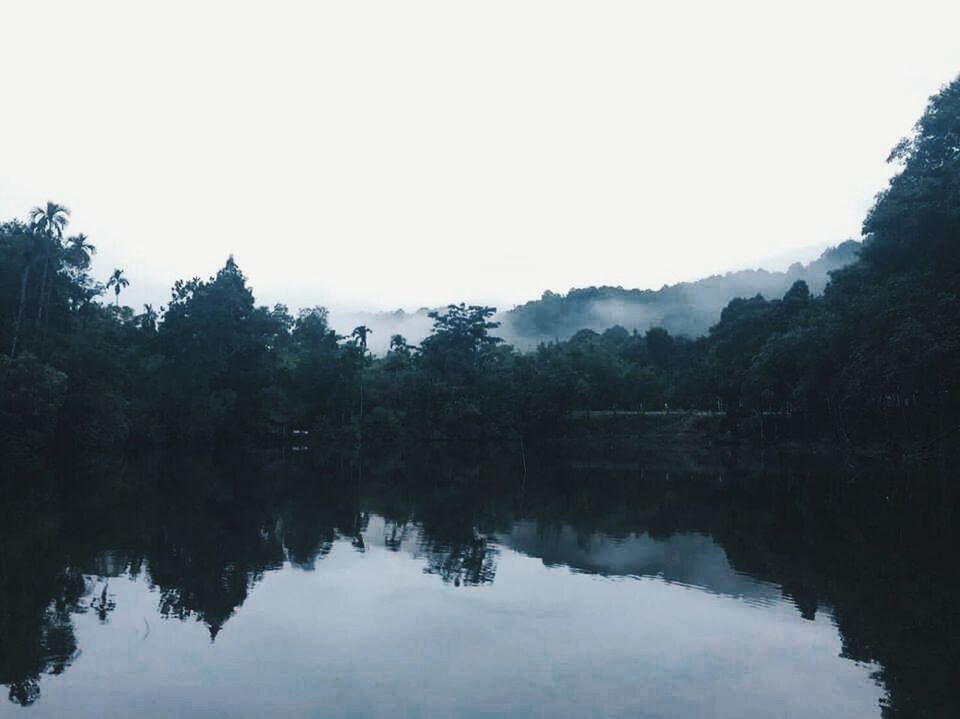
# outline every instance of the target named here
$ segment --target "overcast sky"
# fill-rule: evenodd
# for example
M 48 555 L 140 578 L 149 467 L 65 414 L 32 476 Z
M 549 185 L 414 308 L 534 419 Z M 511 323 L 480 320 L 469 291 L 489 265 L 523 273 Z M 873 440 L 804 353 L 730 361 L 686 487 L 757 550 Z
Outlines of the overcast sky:
M 117 265 L 131 278 L 128 302 L 164 301 L 175 278 L 210 275 L 233 252 L 262 301 L 372 308 L 412 308 L 464 299 L 508 306 L 552 290 L 595 284 L 649 287 L 747 266 L 781 263 L 858 234 L 862 216 L 890 173 L 884 157 L 922 112 L 927 97 L 960 72 L 960 1 L 759 2 L 451 2 L 54 2 L 6 0 L 0 7 L 0 218 L 24 217 L 31 206 L 52 199 L 73 210 L 72 230 L 86 232 L 101 250 L 93 269 L 101 280 Z

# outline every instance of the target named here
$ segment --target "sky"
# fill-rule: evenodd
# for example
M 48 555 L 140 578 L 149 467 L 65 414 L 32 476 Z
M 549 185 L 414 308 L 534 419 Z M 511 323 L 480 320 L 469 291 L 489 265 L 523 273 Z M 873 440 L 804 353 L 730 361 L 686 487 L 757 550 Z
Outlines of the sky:
M 785 265 L 859 233 L 863 215 L 893 170 L 886 155 L 922 113 L 928 97 L 960 73 L 960 3 L 953 1 L 707 2 L 530 1 L 438 2 L 60 2 L 7 0 L 0 5 L 0 218 L 24 217 L 31 207 L 51 199 L 72 209 L 71 231 L 86 233 L 100 250 L 93 268 L 99 280 L 121 266 L 132 283 L 122 299 L 131 304 L 165 301 L 174 279 L 212 275 L 232 252 L 262 302 L 367 309 L 417 308 L 464 300 L 507 307 L 550 291 L 602 284 L 647 288 L 745 267 Z

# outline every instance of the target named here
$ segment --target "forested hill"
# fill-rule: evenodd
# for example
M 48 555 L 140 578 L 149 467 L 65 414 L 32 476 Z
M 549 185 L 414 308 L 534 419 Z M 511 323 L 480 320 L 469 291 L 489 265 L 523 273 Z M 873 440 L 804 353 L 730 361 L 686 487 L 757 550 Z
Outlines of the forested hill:
M 644 331 L 655 326 L 663 327 L 673 334 L 695 337 L 706 333 L 719 319 L 722 310 L 732 299 L 760 294 L 767 298 L 781 297 L 797 280 L 804 280 L 813 294 L 821 294 L 828 283 L 830 272 L 850 264 L 857 258 L 861 244 L 848 240 L 826 251 L 817 259 L 807 264 L 795 263 L 785 272 L 773 272 L 761 269 L 744 270 L 666 286 L 658 290 L 643 290 L 606 286 L 571 289 L 565 296 L 548 291 L 540 298 L 518 306 L 503 315 L 502 334 L 518 346 L 531 346 L 543 341 L 565 340 L 581 329 L 600 331 L 616 325 L 632 330 Z
M 860 243 L 848 240 L 823 252 L 819 258 L 807 264 L 795 263 L 785 272 L 748 269 L 662 287 L 658 290 L 645 290 L 606 286 L 571 289 L 565 296 L 548 291 L 541 297 L 497 314 L 496 319 L 502 323 L 496 334 L 519 350 L 533 350 L 538 343 L 568 339 L 581 330 L 601 331 L 616 326 L 643 332 L 652 327 L 663 327 L 673 334 L 694 337 L 705 334 L 720 318 L 721 310 L 736 297 L 749 298 L 759 294 L 769 299 L 781 297 L 798 279 L 805 281 L 813 294 L 821 295 L 827 284 L 830 272 L 853 263 L 859 254 Z M 380 356 L 389 350 L 390 337 L 400 333 L 409 341 L 418 343 L 430 334 L 432 325 L 428 312 L 442 308 L 421 308 L 414 312 L 354 312 L 330 309 L 330 325 L 340 333 L 347 334 L 357 325 L 370 327 L 369 349 Z

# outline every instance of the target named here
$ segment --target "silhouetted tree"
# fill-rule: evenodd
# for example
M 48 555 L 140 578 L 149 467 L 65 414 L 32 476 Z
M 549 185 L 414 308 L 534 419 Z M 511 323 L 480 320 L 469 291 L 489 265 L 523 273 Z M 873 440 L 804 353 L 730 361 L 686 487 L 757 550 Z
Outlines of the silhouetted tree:
M 119 269 L 114 269 L 106 284 L 107 289 L 112 288 L 114 289 L 116 306 L 119 307 L 119 295 L 122 289 L 129 286 L 129 282 L 123 275 L 123 270 Z
M 57 255 L 62 248 L 61 244 L 64 230 L 69 222 L 70 211 L 64 206 L 48 201 L 45 206 L 39 206 L 32 209 L 30 213 L 30 220 L 33 231 L 39 236 L 39 259 L 43 260 L 43 265 L 39 295 L 37 314 L 37 323 L 41 322 L 46 301 L 47 289 L 47 281 L 50 263 Z

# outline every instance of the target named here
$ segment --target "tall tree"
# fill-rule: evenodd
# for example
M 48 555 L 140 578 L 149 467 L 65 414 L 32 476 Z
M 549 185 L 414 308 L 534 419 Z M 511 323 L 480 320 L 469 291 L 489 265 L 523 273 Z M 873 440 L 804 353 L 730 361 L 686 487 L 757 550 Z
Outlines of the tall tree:
M 365 325 L 361 325 L 354 328 L 351 335 L 356 340 L 362 354 L 366 355 L 367 349 L 367 339 L 368 335 L 373 333 L 372 329 Z
M 141 329 L 151 332 L 156 332 L 157 328 L 157 324 L 159 317 L 158 313 L 154 308 L 152 304 L 144 304 L 144 311 L 138 318 Z
M 36 259 L 37 251 L 37 235 L 31 231 L 28 233 L 19 233 L 22 239 L 21 243 L 23 250 L 22 258 L 23 264 L 20 281 L 18 309 L 15 318 L 13 329 L 10 356 L 14 358 L 17 349 L 27 297 L 28 283 L 31 269 Z
M 493 307 L 460 304 L 450 304 L 444 312 L 435 311 L 427 314 L 434 322 L 433 333 L 421 343 L 421 358 L 427 367 L 459 382 L 465 380 L 479 369 L 486 354 L 504 340 L 489 333 L 501 324 L 490 320 L 497 310 Z
M 30 223 L 39 240 L 39 256 L 43 261 L 43 266 L 38 304 L 37 317 L 38 325 L 42 320 L 47 292 L 47 280 L 50 262 L 61 249 L 63 233 L 69 221 L 70 210 L 64 206 L 48 201 L 44 207 L 38 206 L 33 208 L 30 213 Z
M 129 282 L 123 275 L 123 269 L 114 269 L 106 285 L 108 289 L 112 287 L 115 293 L 115 305 L 119 307 L 119 295 L 122 289 L 129 286 Z
M 97 253 L 96 247 L 88 242 L 88 238 L 85 234 L 81 233 L 67 239 L 67 261 L 73 266 L 81 270 L 85 270 L 89 268 L 92 256 Z

